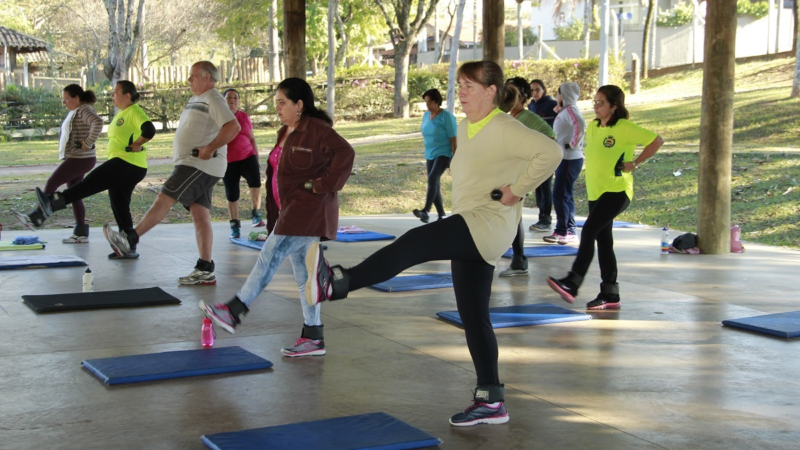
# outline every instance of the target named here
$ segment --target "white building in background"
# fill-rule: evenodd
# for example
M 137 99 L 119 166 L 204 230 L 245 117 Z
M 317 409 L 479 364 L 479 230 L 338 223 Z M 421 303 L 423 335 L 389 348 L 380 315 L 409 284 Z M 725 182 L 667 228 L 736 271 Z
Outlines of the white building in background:
M 770 0 L 778 6 L 772 15 L 757 19 L 748 16 L 738 17 L 736 52 L 737 58 L 791 51 L 794 25 L 791 0 Z M 678 27 L 655 27 L 654 47 L 651 51 L 651 68 L 670 67 L 702 62 L 703 58 L 705 2 L 698 3 L 698 25 L 689 24 Z M 556 41 L 555 27 L 566 24 L 573 18 L 584 19 L 584 0 L 573 4 L 564 0 L 560 14 L 554 14 L 555 0 L 542 0 L 540 5 L 531 7 L 531 2 L 525 0 L 522 9 L 523 28 L 533 26 L 534 34 L 538 34 L 538 28 L 541 24 L 544 42 L 562 59 L 583 57 L 584 41 Z M 610 7 L 619 17 L 618 27 L 608 33 L 616 32 L 620 48 L 629 70 L 632 53 L 641 57 L 644 24 L 647 8 L 637 0 L 610 0 Z M 467 0 L 461 37 L 460 61 L 472 60 L 481 57 L 482 1 Z M 418 36 L 417 50 L 411 59 L 413 64 L 432 64 L 435 60 L 433 39 L 435 22 L 431 20 L 424 37 Z M 450 47 L 454 25 L 448 36 L 444 35 L 449 17 L 445 11 L 446 3 L 440 1 L 439 38 L 445 47 L 443 61 L 449 61 Z M 516 0 L 506 0 L 506 24 L 516 27 Z M 671 10 L 675 4 L 693 0 L 657 0 L 658 8 L 662 11 Z M 528 58 L 538 58 L 538 49 L 535 45 L 523 48 L 523 57 Z M 517 59 L 519 54 L 518 47 L 506 47 L 505 54 L 507 60 Z M 599 41 L 590 41 L 590 55 L 597 55 L 599 51 Z M 542 52 L 542 58 L 553 58 L 548 52 Z M 614 39 L 612 34 L 608 41 L 611 46 Z M 478 45 L 473 44 L 477 38 Z

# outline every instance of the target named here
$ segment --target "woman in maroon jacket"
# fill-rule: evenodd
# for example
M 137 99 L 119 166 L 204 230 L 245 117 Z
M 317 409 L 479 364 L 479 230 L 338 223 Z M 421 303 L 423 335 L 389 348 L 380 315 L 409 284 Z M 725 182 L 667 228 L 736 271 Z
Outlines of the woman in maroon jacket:
M 316 108 L 311 87 L 301 78 L 289 78 L 279 83 L 275 97 L 277 114 L 284 126 L 278 131 L 278 141 L 268 157 L 266 192 L 267 229 L 270 233 L 248 278 L 235 297 L 225 304 L 207 305 L 201 301 L 200 308 L 226 331 L 233 333 L 250 306 L 271 280 L 275 272 L 286 257 L 290 258 L 299 289 L 304 318 L 304 326 L 300 337 L 292 346 L 283 348 L 282 353 L 287 356 L 324 355 L 325 351 L 319 305 L 312 307 L 306 303 L 304 290 L 308 274 L 305 263 L 305 256 L 309 247 L 323 240 L 335 240 L 338 223 L 338 191 L 342 189 L 350 175 L 355 154 L 349 143 L 334 131 L 331 120 L 325 112 Z

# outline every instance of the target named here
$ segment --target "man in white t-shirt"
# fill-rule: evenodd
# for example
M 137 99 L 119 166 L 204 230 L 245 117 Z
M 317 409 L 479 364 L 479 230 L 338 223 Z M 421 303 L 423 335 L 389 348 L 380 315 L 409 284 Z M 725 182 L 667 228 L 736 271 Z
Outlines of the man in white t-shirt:
M 156 200 L 137 226 L 134 234 L 124 235 L 112 230 L 108 223 L 104 227 L 105 235 L 118 257 L 123 258 L 130 250 L 131 244 L 138 243 L 139 237 L 151 229 L 163 219 L 174 204 L 179 202 L 191 212 L 196 234 L 199 258 L 192 273 L 178 279 L 179 284 L 194 285 L 216 285 L 214 262 L 211 257 L 213 238 L 210 211 L 214 185 L 224 176 L 227 166 L 227 145 L 239 132 L 240 126 L 221 94 L 214 88 L 219 77 L 217 68 L 210 61 L 199 61 L 191 67 L 189 81 L 190 89 L 193 94 L 182 114 L 174 137 L 173 148 L 174 171 L 164 185 Z

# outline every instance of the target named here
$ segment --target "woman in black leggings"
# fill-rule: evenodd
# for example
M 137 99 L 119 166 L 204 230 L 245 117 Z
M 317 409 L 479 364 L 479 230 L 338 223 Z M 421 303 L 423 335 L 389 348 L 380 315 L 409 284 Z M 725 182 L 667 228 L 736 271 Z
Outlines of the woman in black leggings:
M 36 187 L 38 208 L 21 218 L 36 227 L 42 226 L 45 220 L 56 211 L 63 209 L 68 205 L 103 191 L 107 190 L 114 216 L 120 231 L 128 233 L 133 232 L 133 221 L 130 209 L 131 196 L 136 186 L 147 174 L 147 164 L 144 144 L 155 136 L 155 127 L 138 104 L 139 94 L 131 81 L 117 81 L 112 97 L 114 104 L 119 110 L 109 125 L 108 132 L 108 160 L 95 168 L 80 182 L 61 192 L 48 194 Z M 134 247 L 121 258 L 139 258 Z M 119 257 L 114 253 L 110 253 L 109 258 L 114 259 Z
M 319 246 L 312 246 L 305 258 L 309 270 L 309 281 L 305 291 L 309 303 L 345 298 L 348 292 L 389 279 L 411 266 L 434 260 L 450 260 L 457 307 L 464 326 L 467 344 L 475 367 L 477 382 L 472 405 L 451 417 L 450 423 L 455 426 L 469 426 L 481 423 L 497 424 L 509 421 L 504 402 L 504 388 L 499 379 L 497 363 L 498 348 L 488 311 L 495 265 L 516 233 L 522 210 L 521 197 L 552 174 L 561 159 L 562 151 L 554 141 L 529 129 L 496 107 L 517 100 L 505 89 L 502 69 L 490 60 L 464 63 L 458 70 L 459 99 L 467 118 L 458 127 L 458 151 L 451 164 L 453 183 L 452 206 L 453 216 L 411 230 L 361 263 L 349 269 L 328 265 Z M 497 188 L 503 195 L 498 201 L 492 200 L 490 193 Z
M 596 120 L 587 126 L 584 164 L 586 185 L 589 203 L 589 214 L 582 230 L 578 253 L 571 270 L 566 277 L 559 279 L 550 277 L 547 284 L 566 301 L 573 303 L 594 256 L 594 246 L 596 241 L 601 275 L 600 294 L 586 305 L 588 310 L 619 309 L 620 305 L 616 258 L 614 253 L 612 228 L 614 219 L 628 207 L 633 196 L 633 171 L 655 154 L 665 141 L 657 134 L 644 129 L 628 120 L 629 115 L 624 103 L 624 93 L 619 87 L 611 85 L 599 87 L 593 102 Z M 640 154 L 634 158 L 634 152 L 637 145 L 645 146 Z

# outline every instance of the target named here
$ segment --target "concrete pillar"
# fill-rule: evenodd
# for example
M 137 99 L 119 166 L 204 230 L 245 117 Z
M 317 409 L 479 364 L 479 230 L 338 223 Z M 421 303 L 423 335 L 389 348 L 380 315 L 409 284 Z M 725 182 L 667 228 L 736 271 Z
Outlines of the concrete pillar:
M 698 219 L 697 223 L 698 245 L 703 254 L 725 254 L 730 252 L 730 218 L 733 112 L 735 61 L 736 15 L 736 0 L 720 0 L 708 3 L 706 20 L 704 53 L 705 57 L 702 95 L 698 187 Z

